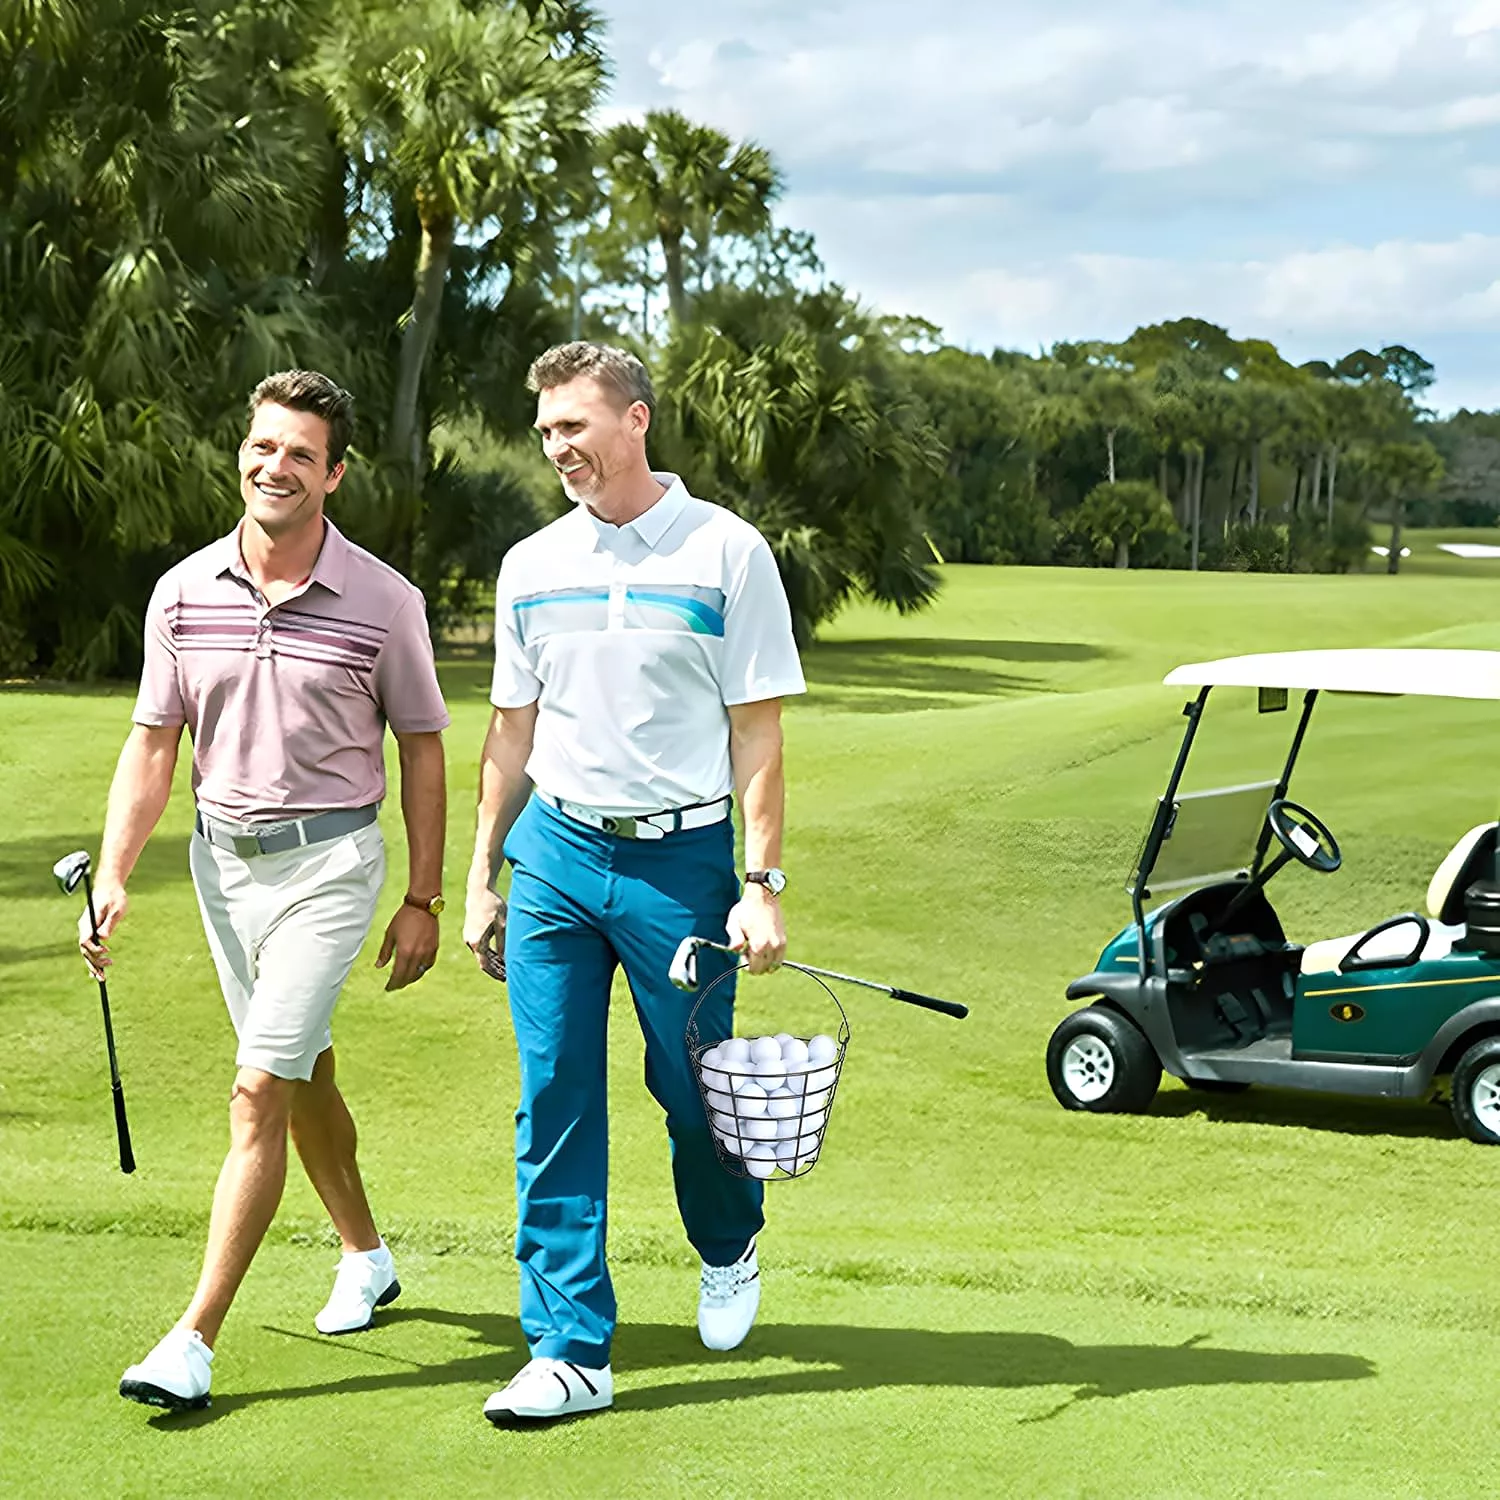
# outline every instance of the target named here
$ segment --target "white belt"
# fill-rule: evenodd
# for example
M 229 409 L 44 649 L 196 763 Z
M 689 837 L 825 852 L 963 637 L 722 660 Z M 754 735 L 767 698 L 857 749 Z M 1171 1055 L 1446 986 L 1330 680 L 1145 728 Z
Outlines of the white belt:
M 630 839 L 656 840 L 674 832 L 702 828 L 722 822 L 729 816 L 732 799 L 726 796 L 707 803 L 642 815 L 612 815 L 557 797 L 538 788 L 537 797 L 574 820 L 614 836 Z

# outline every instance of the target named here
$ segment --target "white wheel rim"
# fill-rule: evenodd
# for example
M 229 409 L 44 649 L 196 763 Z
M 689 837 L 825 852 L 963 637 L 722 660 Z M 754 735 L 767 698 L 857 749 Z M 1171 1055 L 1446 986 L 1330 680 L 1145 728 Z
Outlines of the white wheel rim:
M 1500 1136 L 1500 1064 L 1494 1064 L 1482 1070 L 1475 1078 L 1471 1086 L 1471 1102 L 1474 1115 L 1478 1122 L 1494 1135 Z
M 1064 1050 L 1061 1065 L 1062 1076 L 1071 1094 L 1081 1102 L 1093 1103 L 1106 1095 L 1114 1082 L 1115 1064 L 1112 1051 L 1098 1035 L 1084 1034 L 1073 1039 Z M 1500 1066 L 1493 1070 L 1496 1074 L 1496 1118 L 1500 1121 Z

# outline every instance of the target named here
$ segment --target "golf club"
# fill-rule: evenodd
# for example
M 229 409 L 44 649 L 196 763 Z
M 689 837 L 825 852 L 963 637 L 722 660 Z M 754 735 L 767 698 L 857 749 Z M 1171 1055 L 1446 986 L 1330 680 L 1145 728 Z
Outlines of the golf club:
M 964 1005 L 807 964 L 786 960 L 783 966 L 816 976 L 827 978 L 882 992 L 899 1001 L 938 1012 L 959 1019 L 965 1018 L 970 1011 Z M 739 958 L 743 956 L 730 946 L 699 937 L 688 937 L 679 945 L 669 971 L 669 977 L 674 987 L 690 992 L 698 988 L 698 953 L 705 948 Z
M 102 976 L 98 979 L 110 1071 L 121 1171 L 126 1174 L 133 1173 L 136 1166 L 131 1143 L 122 1084 L 118 1066 L 106 981 Z M 78 851 L 57 862 L 52 871 L 64 894 L 72 894 L 81 881 L 84 888 L 92 935 L 96 944 L 99 939 L 98 925 L 92 895 L 90 876 L 90 857 L 86 851 Z

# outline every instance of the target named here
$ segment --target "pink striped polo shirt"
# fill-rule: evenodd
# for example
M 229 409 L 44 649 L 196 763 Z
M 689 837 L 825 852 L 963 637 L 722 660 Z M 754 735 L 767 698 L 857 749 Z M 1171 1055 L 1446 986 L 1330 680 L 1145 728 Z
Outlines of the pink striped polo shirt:
M 269 608 L 250 578 L 239 549 L 239 528 L 171 568 L 156 585 L 145 619 L 143 672 L 133 720 L 148 727 L 187 725 L 193 740 L 193 789 L 205 812 L 238 821 L 271 821 L 381 801 L 386 791 L 383 745 L 386 723 L 397 733 L 439 732 L 450 723 L 436 675 L 422 594 L 398 572 L 347 539 L 327 520 L 324 541 L 310 579 L 284 601 Z

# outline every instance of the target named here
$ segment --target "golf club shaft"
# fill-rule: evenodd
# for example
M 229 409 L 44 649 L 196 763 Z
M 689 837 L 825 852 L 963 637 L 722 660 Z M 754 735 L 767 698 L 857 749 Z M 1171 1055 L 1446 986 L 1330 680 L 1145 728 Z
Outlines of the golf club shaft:
M 894 999 L 959 1019 L 967 1017 L 969 1008 L 961 1004 L 887 985 L 850 975 L 787 959 L 784 966 L 824 978 L 828 978 L 885 993 Z M 702 945 L 736 957 L 743 957 L 738 951 L 726 945 L 705 940 Z
M 120 1170 L 126 1174 L 133 1173 L 136 1167 L 130 1135 L 122 1082 L 119 1071 L 106 980 L 101 977 L 98 981 L 106 1040 L 119 1154 Z M 92 935 L 95 943 L 99 943 L 99 934 L 89 875 L 86 868 L 83 878 L 86 900 Z

